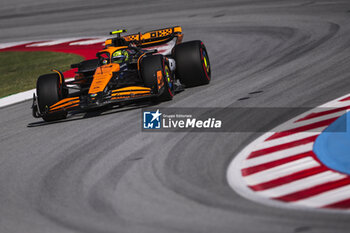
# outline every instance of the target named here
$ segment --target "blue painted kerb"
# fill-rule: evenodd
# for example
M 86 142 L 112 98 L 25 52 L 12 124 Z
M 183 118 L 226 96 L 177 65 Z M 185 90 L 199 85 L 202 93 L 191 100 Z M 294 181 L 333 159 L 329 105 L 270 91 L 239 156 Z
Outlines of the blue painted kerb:
M 350 113 L 348 112 L 340 117 L 323 131 L 317 138 L 314 144 L 313 150 L 321 162 L 328 167 L 332 169 L 340 172 L 345 173 L 350 175 Z

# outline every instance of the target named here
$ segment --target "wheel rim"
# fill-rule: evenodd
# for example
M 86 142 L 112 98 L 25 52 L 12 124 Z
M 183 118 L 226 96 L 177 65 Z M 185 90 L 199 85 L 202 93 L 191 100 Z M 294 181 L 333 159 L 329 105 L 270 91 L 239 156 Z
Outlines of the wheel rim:
M 208 82 L 209 82 L 211 78 L 211 74 L 210 63 L 209 58 L 207 52 L 203 43 L 201 43 L 200 52 L 201 58 L 203 69 L 204 72 Z
M 165 77 L 168 83 L 170 88 L 172 88 L 173 85 L 171 80 L 169 68 L 168 66 L 165 66 Z
M 210 74 L 210 66 L 208 61 L 208 57 L 206 52 L 203 48 L 202 50 L 204 63 L 205 68 L 207 73 Z
M 168 65 L 165 65 L 164 72 L 165 76 L 165 80 L 166 80 L 168 84 L 167 89 L 168 87 L 169 93 L 172 97 L 173 95 L 173 80 L 171 78 L 171 73 L 169 68 Z

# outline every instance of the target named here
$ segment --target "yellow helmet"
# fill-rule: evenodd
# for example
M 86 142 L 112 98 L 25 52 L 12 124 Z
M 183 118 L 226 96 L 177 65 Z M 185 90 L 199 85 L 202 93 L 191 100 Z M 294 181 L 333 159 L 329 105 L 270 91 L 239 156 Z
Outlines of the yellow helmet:
M 112 55 L 112 62 L 115 63 L 119 63 L 117 64 L 128 61 L 129 57 L 129 55 L 127 51 L 125 50 L 119 50 L 115 52 Z

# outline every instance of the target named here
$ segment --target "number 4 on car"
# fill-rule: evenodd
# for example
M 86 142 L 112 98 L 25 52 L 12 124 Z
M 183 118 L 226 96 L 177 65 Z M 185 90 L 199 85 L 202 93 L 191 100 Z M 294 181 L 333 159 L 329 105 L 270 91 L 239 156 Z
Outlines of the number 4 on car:
M 77 110 L 87 110 L 109 105 L 124 105 L 138 101 L 149 100 L 161 102 L 171 100 L 175 94 L 189 87 L 209 84 L 211 77 L 211 68 L 208 53 L 204 44 L 200 40 L 186 42 L 182 42 L 183 36 L 181 27 L 177 26 L 148 32 L 121 36 L 127 30 L 120 30 L 109 33 L 116 36 L 105 41 L 105 48 L 96 54 L 96 59 L 86 60 L 70 66 L 77 69 L 74 80 L 66 82 L 62 72 L 53 69 L 53 73 L 43 75 L 38 78 L 36 88 L 37 94 L 33 98 L 33 116 L 48 121 L 54 121 L 65 119 L 70 111 Z

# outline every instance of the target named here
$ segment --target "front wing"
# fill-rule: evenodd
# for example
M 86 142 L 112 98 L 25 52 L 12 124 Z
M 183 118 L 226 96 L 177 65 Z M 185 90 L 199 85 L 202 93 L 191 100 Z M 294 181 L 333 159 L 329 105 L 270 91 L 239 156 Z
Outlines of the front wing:
M 34 93 L 32 110 L 33 112 L 33 116 L 37 118 L 41 117 L 44 115 L 62 111 L 68 111 L 80 109 L 90 109 L 107 105 L 139 100 L 140 99 L 145 99 L 158 96 L 158 94 L 154 94 L 151 89 L 152 88 L 133 86 L 111 90 L 108 94 L 99 93 L 82 96 L 72 97 L 65 98 L 54 104 L 50 106 L 46 106 L 46 109 L 40 111 L 37 98 Z

